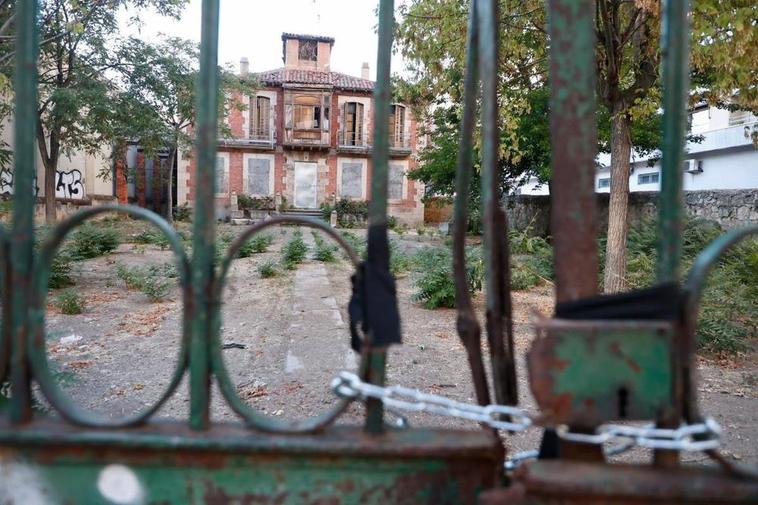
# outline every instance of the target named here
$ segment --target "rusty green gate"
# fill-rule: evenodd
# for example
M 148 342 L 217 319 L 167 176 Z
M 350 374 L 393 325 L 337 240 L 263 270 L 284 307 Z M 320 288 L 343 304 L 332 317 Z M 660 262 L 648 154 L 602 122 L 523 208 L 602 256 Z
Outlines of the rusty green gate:
M 468 355 L 478 405 L 463 404 L 400 387 L 384 387 L 387 347 L 401 342 L 394 283 L 390 274 L 386 211 L 393 0 L 381 0 L 371 201 L 369 207 L 368 258 L 362 263 L 336 233 L 323 223 L 295 218 L 276 218 L 246 230 L 232 245 L 220 267 L 215 269 L 214 162 L 217 139 L 217 56 L 219 0 L 204 0 L 196 130 L 197 190 L 191 259 L 187 256 L 175 231 L 158 215 L 133 207 L 102 207 L 82 211 L 56 227 L 37 253 L 33 249 L 37 34 L 37 1 L 18 0 L 17 31 L 15 191 L 11 229 L 0 234 L 3 315 L 0 375 L 11 383 L 10 406 L 0 423 L 0 497 L 7 503 L 231 504 L 470 503 L 758 503 L 758 484 L 753 473 L 728 463 L 718 454 L 718 427 L 698 412 L 693 374 L 694 334 L 700 292 L 708 271 L 726 249 L 757 229 L 731 231 L 703 251 L 683 285 L 679 273 L 681 241 L 681 179 L 687 82 L 687 1 L 665 1 L 663 18 L 665 114 L 658 287 L 617 297 L 598 297 L 593 172 L 596 142 L 593 1 L 549 0 L 551 51 L 554 229 L 557 310 L 554 318 L 536 322 L 536 339 L 528 357 L 530 385 L 541 411 L 531 416 L 519 409 L 512 330 L 507 223 L 497 195 L 499 136 L 497 121 L 498 1 L 472 0 L 469 20 L 465 104 L 459 153 L 453 253 L 457 285 L 458 330 Z M 123 420 L 101 417 L 76 406 L 56 384 L 45 352 L 45 309 L 51 261 L 68 231 L 104 212 L 120 212 L 153 224 L 168 238 L 178 268 L 183 300 L 180 350 L 171 380 L 158 402 Z M 226 274 L 239 246 L 263 228 L 286 222 L 320 228 L 347 249 L 355 268 L 353 344 L 361 356 L 358 374 L 340 373 L 332 387 L 341 399 L 333 409 L 303 421 L 284 421 L 255 410 L 237 395 L 220 355 L 220 303 Z M 485 328 L 490 350 L 491 381 L 485 371 L 480 327 L 465 285 L 464 239 L 474 130 L 480 109 L 487 308 Z M 483 424 L 481 431 L 387 427 L 384 407 L 463 417 Z M 535 461 L 520 463 L 506 454 L 497 430 L 516 432 L 535 426 L 546 428 L 543 446 L 554 446 Z M 152 417 L 186 376 L 189 382 L 190 410 L 187 422 L 162 422 Z M 601 449 L 607 443 L 653 448 L 656 454 L 651 465 L 609 465 Z M 210 391 L 213 384 L 240 419 L 237 423 L 219 424 L 210 420 Z M 704 451 L 722 465 L 715 469 L 680 467 L 678 454 L 685 450 Z M 333 423 L 353 400 L 366 403 L 364 426 L 338 426 Z M 670 311 L 651 318 L 627 309 L 646 296 L 669 303 Z M 37 388 L 58 415 L 46 416 L 32 411 L 33 389 Z M 618 421 L 651 421 L 655 426 L 610 423 Z

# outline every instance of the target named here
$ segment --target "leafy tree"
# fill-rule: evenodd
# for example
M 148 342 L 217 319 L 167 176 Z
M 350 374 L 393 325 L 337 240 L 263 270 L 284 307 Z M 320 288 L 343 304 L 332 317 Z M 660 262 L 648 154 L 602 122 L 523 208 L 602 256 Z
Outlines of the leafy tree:
M 160 14 L 177 17 L 188 0 L 94 0 L 86 2 L 75 0 L 41 0 L 39 17 L 40 49 L 38 68 L 39 97 L 37 133 L 38 148 L 45 170 L 44 184 L 46 219 L 49 223 L 55 221 L 55 187 L 57 167 L 60 157 L 76 150 L 97 154 L 109 142 L 108 133 L 113 130 L 110 124 L 114 111 L 114 83 L 108 79 L 108 74 L 130 64 L 118 58 L 119 52 L 113 50 L 112 44 L 119 29 L 117 16 L 121 7 L 137 11 L 150 7 Z M 4 45 L 0 65 L 5 76 L 12 73 L 14 50 Z M 12 26 L 16 3 L 11 0 L 6 11 L 0 10 L 0 14 L 6 14 L 2 26 L 10 22 Z
M 599 149 L 611 152 L 611 198 L 604 289 L 611 292 L 622 289 L 626 262 L 627 209 L 631 150 L 634 144 L 647 152 L 655 149 L 661 140 L 658 128 L 660 108 L 659 65 L 660 2 L 656 0 L 597 0 L 595 20 L 597 37 L 596 61 L 598 80 Z M 545 161 L 549 151 L 546 145 L 534 146 L 533 135 L 519 135 L 526 127 L 521 118 L 533 113 L 534 128 L 543 132 L 547 118 L 534 112 L 534 91 L 547 85 L 547 40 L 544 3 L 540 1 L 500 0 L 500 21 L 499 101 L 501 113 L 503 169 L 518 167 L 510 176 L 519 176 L 519 161 L 531 151 L 546 149 L 539 159 Z M 758 4 L 741 0 L 693 0 L 693 69 L 699 85 L 698 94 L 714 103 L 731 103 L 754 111 L 756 96 L 756 80 Z M 417 84 L 440 103 L 461 104 L 465 56 L 466 13 L 469 3 L 455 0 L 415 0 L 399 10 L 403 18 L 397 29 L 397 40 Z M 728 57 L 734 51 L 740 52 L 735 58 Z M 550 174 L 539 171 L 544 178 Z
M 122 141 L 116 156 L 125 157 L 124 141 L 128 140 L 138 144 L 148 158 L 154 156 L 160 151 L 168 150 L 164 175 L 168 183 L 168 208 L 167 219 L 172 220 L 172 176 L 174 163 L 179 153 L 189 151 L 192 142 L 191 129 L 196 114 L 195 89 L 198 72 L 199 50 L 194 42 L 176 38 L 164 38 L 153 44 L 137 39 L 128 39 L 120 45 L 120 59 L 131 63 L 120 70 L 119 81 L 118 105 L 109 136 Z M 219 100 L 221 114 L 228 113 L 228 107 L 241 108 L 245 106 L 237 97 L 251 94 L 255 88 L 255 81 L 247 79 L 242 80 L 228 70 L 220 69 L 220 93 L 228 99 Z M 220 135 L 227 137 L 232 134 L 222 122 Z

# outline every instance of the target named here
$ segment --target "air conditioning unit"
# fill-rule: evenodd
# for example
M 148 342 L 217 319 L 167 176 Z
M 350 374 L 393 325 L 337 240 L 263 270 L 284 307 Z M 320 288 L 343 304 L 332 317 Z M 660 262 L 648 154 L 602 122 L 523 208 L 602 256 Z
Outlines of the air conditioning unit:
M 685 172 L 692 174 L 697 174 L 703 172 L 703 160 L 697 160 L 691 159 L 689 160 L 685 160 L 683 166 Z

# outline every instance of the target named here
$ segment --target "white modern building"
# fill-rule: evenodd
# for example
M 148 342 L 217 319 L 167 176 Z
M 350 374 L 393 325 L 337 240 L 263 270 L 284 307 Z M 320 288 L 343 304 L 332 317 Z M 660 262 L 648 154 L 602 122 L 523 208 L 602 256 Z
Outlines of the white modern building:
M 752 140 L 752 133 L 758 130 L 758 117 L 744 111 L 730 111 L 704 105 L 693 110 L 691 117 L 691 134 L 704 136 L 701 143 L 687 143 L 685 161 L 682 168 L 683 186 L 684 191 L 758 189 L 758 150 Z M 630 180 L 630 191 L 660 191 L 660 158 L 651 167 L 649 161 L 658 155 L 639 156 L 633 153 Z M 598 157 L 598 166 L 595 176 L 595 187 L 597 192 L 610 192 L 610 155 L 602 152 Z M 547 184 L 540 185 L 533 179 L 520 188 L 520 194 L 548 194 Z

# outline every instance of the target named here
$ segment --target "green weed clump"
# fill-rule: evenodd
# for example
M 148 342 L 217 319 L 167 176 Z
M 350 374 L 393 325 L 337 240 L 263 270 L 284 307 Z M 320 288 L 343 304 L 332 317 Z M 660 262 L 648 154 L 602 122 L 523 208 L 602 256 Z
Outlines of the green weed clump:
M 450 308 L 455 307 L 455 285 L 452 267 L 452 254 L 450 249 L 446 247 L 428 247 L 417 252 L 413 259 L 413 269 L 416 275 L 415 284 L 416 292 L 413 296 L 414 301 L 422 303 L 425 308 L 434 309 L 443 307 Z M 482 288 L 484 269 L 481 251 L 481 247 L 470 247 L 466 249 L 467 264 L 466 275 L 467 287 L 470 293 L 476 293 Z
M 282 262 L 286 269 L 293 270 L 304 260 L 308 250 L 307 246 L 303 240 L 303 236 L 301 231 L 298 227 L 295 231 L 292 238 L 285 244 L 282 250 Z
M 314 230 L 312 233 L 315 243 L 315 250 L 314 257 L 317 261 L 326 262 L 333 262 L 337 259 L 336 255 L 338 248 L 335 246 L 326 242 L 320 234 Z
M 71 244 L 69 248 L 72 258 L 76 260 L 89 259 L 104 255 L 111 252 L 117 248 L 121 241 L 121 234 L 117 229 L 108 227 L 103 227 L 90 223 L 85 223 L 77 229 L 72 238 Z
M 170 245 L 167 237 L 160 231 L 148 228 L 135 235 L 133 238 L 133 243 L 155 245 L 163 250 L 167 249 Z
M 390 254 L 390 270 L 393 275 L 398 276 L 410 270 L 413 262 L 411 256 L 407 253 L 399 248 L 398 242 L 395 240 L 389 240 Z
M 163 300 L 170 291 L 172 283 L 170 280 L 178 277 L 178 272 L 175 266 L 169 263 L 161 265 L 153 265 L 146 267 L 138 267 L 140 266 L 129 267 L 119 263 L 116 266 L 116 271 L 117 277 L 123 281 L 128 289 L 138 290 L 145 294 L 149 301 L 156 302 Z
M 269 260 L 261 264 L 257 268 L 258 272 L 262 278 L 270 278 L 278 275 L 278 270 L 276 262 L 272 260 Z
M 367 256 L 367 247 L 366 240 L 357 236 L 356 234 L 348 231 L 343 231 L 341 234 L 343 238 L 347 243 L 355 252 L 359 258 L 365 260 Z
M 269 233 L 262 233 L 254 236 L 242 245 L 239 250 L 238 257 L 243 258 L 251 256 L 254 254 L 266 253 L 269 246 L 270 247 L 274 240 L 274 236 Z
M 73 289 L 67 289 L 57 294 L 55 301 L 56 305 L 62 313 L 68 315 L 81 314 L 83 311 L 85 306 L 85 302 L 83 298 L 79 293 L 79 292 Z
M 70 252 L 65 248 L 60 250 L 55 255 L 52 262 L 48 282 L 48 287 L 52 289 L 62 288 L 72 286 L 75 284 L 72 274 L 72 260 Z

